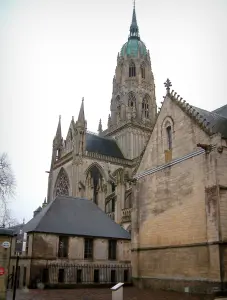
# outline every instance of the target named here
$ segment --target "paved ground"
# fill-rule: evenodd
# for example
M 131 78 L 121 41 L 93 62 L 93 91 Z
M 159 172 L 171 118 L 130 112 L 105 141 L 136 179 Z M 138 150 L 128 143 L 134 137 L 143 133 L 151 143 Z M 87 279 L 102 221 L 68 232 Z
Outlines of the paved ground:
M 76 290 L 36 290 L 18 291 L 17 294 L 16 300 L 52 300 L 50 299 L 57 300 L 112 300 L 111 293 L 110 289 L 78 289 Z M 210 296 L 200 296 L 185 294 L 170 292 L 159 291 L 141 290 L 137 289 L 133 287 L 125 287 L 124 290 L 124 300 L 209 300 L 214 298 Z M 7 300 L 12 300 L 12 292 L 8 292 Z

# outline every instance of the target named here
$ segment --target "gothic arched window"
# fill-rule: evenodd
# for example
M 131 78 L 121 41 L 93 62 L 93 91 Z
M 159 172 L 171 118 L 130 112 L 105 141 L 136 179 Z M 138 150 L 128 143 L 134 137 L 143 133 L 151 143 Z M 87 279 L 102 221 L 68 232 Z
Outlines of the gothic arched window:
M 136 75 L 136 67 L 134 62 L 132 61 L 131 60 L 129 67 L 129 77 L 135 77 Z
M 97 204 L 98 206 L 98 194 L 101 182 L 103 177 L 102 176 L 99 170 L 96 166 L 93 166 L 90 170 L 91 182 L 93 189 L 93 199 L 92 197 L 93 202 Z
M 144 80 L 145 78 L 145 65 L 143 62 L 140 67 L 141 72 L 141 76 Z
M 55 197 L 60 196 L 69 196 L 69 189 L 70 185 L 69 184 L 69 180 L 65 170 L 62 168 L 59 173 L 56 181 L 55 190 Z
M 172 129 L 170 125 L 166 127 L 167 141 L 168 148 L 169 150 L 172 149 Z
M 136 103 L 136 98 L 134 93 L 132 92 L 130 92 L 128 98 L 128 106 L 132 108 L 135 107 Z
M 149 118 L 149 96 L 147 95 L 143 98 L 142 105 L 142 113 L 143 117 L 148 118 Z

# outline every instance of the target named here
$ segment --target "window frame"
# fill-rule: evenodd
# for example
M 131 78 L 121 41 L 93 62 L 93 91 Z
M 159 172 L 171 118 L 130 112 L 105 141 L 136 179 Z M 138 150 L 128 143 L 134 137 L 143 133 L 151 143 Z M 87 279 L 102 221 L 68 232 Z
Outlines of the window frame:
M 84 238 L 84 259 L 93 259 L 94 245 L 94 239 L 92 238 Z

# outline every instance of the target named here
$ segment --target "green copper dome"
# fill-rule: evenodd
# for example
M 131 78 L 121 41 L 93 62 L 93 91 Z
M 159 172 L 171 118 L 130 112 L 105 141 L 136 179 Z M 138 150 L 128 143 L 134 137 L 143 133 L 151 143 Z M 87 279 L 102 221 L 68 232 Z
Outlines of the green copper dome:
M 122 56 L 128 55 L 126 56 L 132 56 L 137 57 L 139 52 L 140 56 L 146 56 L 147 52 L 146 46 L 145 45 L 141 40 L 137 39 L 132 39 L 128 38 L 130 39 L 122 46 L 120 54 Z
M 130 32 L 128 40 L 123 46 L 121 49 L 120 54 L 122 56 L 123 56 L 127 55 L 137 57 L 139 53 L 141 55 L 139 56 L 144 56 L 147 54 L 147 50 L 145 45 L 140 39 L 139 32 L 139 28 L 137 24 L 136 14 L 135 7 L 135 2 L 134 4 L 132 20 L 130 28 Z

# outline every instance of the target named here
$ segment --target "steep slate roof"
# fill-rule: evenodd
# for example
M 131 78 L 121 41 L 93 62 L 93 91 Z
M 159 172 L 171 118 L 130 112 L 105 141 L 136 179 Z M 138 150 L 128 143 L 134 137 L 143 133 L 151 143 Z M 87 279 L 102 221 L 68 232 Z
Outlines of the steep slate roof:
M 130 234 L 119 225 L 112 220 L 95 204 L 90 200 L 80 198 L 76 198 L 64 196 L 59 196 L 42 209 L 43 210 L 27 223 L 24 228 L 24 232 L 38 232 L 60 234 L 64 234 L 76 236 L 86 236 L 107 238 L 126 239 L 130 239 Z
M 92 152 L 100 154 L 107 156 L 124 159 L 124 157 L 122 153 L 115 140 L 110 138 L 101 137 L 94 134 L 88 133 L 86 133 L 86 149 L 88 152 Z
M 219 133 L 221 134 L 223 138 L 227 138 L 227 105 L 221 107 L 211 112 L 193 106 L 189 104 L 178 95 L 177 94 L 173 89 L 171 92 L 167 92 L 167 96 L 173 101 L 189 116 L 205 131 L 209 134 Z

